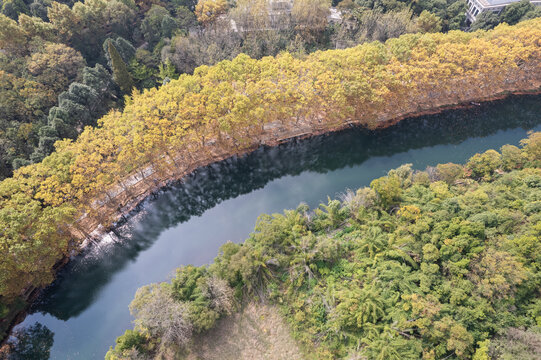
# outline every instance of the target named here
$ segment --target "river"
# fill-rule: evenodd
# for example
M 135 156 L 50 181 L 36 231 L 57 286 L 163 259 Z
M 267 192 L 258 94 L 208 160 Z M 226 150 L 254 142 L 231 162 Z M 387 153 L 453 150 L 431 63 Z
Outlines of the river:
M 40 345 L 46 353 L 50 349 L 50 359 L 101 359 L 117 337 L 132 326 L 128 306 L 137 288 L 150 283 L 167 280 L 178 266 L 185 264 L 202 265 L 212 261 L 221 245 L 228 241 L 242 242 L 252 230 L 259 214 L 279 212 L 305 201 L 311 208 L 331 197 L 337 197 L 346 190 L 369 185 L 372 180 L 405 163 L 412 163 L 415 170 L 447 162 L 463 163 L 474 154 L 509 143 L 517 145 L 530 129 L 541 131 L 541 96 L 522 96 L 461 110 L 447 111 L 441 114 L 404 120 L 394 127 L 373 132 L 361 129 L 354 129 L 304 140 L 297 140 L 272 148 L 262 148 L 246 156 L 235 158 L 198 170 L 183 181 L 148 198 L 117 231 L 118 235 L 110 238 L 73 259 L 59 274 L 55 283 L 45 290 L 24 321 L 15 328 L 22 334 L 26 329 L 26 340 Z M 26 358 L 43 359 L 43 355 L 34 355 Z

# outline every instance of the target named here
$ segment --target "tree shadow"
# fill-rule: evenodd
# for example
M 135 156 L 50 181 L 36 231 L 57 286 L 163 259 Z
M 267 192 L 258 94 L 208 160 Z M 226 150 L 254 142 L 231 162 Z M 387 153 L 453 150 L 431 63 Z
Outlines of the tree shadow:
M 150 196 L 131 213 L 128 219 L 117 225 L 114 236 L 116 240 L 105 245 L 94 246 L 76 257 L 60 271 L 56 281 L 43 292 L 30 311 L 48 313 L 62 320 L 77 316 L 93 303 L 100 291 L 110 280 L 113 275 L 121 270 L 141 252 L 151 246 L 163 231 L 202 214 L 221 202 L 262 188 L 271 181 L 287 175 L 297 175 L 306 171 L 324 173 L 346 167 L 356 166 L 375 156 L 388 156 L 414 149 L 444 144 L 458 144 L 469 138 L 487 136 L 502 130 L 518 128 L 530 129 L 541 123 L 541 96 L 521 96 L 460 110 L 446 111 L 440 114 L 408 119 L 388 129 L 373 131 L 357 128 L 303 140 L 294 140 L 273 148 L 262 147 L 245 156 L 232 158 L 198 169 L 181 181 L 174 183 Z

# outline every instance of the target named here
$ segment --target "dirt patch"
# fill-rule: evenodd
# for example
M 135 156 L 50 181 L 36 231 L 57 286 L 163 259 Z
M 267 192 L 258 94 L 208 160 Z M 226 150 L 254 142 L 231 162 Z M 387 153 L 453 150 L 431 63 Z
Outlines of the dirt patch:
M 277 308 L 269 305 L 256 304 L 250 303 L 241 312 L 220 320 L 215 328 L 205 334 L 194 339 L 194 350 L 187 360 L 283 360 L 300 360 L 304 358 L 298 346 L 291 336 L 287 325 L 279 313 Z

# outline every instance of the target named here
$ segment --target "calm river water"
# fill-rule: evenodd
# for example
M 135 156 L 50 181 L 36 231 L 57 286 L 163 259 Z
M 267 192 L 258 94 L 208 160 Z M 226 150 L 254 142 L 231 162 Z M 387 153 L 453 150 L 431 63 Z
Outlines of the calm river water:
M 442 114 L 406 120 L 392 128 L 375 132 L 357 129 L 290 143 L 274 148 L 262 148 L 247 156 L 232 159 L 199 170 L 183 182 L 164 190 L 146 201 L 128 222 L 119 228 L 120 239 L 106 242 L 77 257 L 61 271 L 55 283 L 47 289 L 26 320 L 15 329 L 22 331 L 30 329 L 27 334 L 34 341 L 50 349 L 50 359 L 101 359 L 117 337 L 132 326 L 128 306 L 137 288 L 150 283 L 167 280 L 178 266 L 185 264 L 203 265 L 212 261 L 221 245 L 228 241 L 242 242 L 252 230 L 259 214 L 278 212 L 305 202 L 312 207 L 345 191 L 368 185 L 370 181 L 405 163 L 412 163 L 415 169 L 447 162 L 463 163 L 474 154 L 509 143 L 518 144 L 532 129 L 541 131 L 541 96 L 518 97 L 465 110 L 448 111 Z

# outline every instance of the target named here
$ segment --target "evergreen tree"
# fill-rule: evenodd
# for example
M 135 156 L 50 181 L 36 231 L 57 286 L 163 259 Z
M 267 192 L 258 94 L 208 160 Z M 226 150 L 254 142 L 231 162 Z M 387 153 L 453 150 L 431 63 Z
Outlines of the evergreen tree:
M 484 30 L 488 30 L 492 29 L 500 23 L 500 18 L 494 13 L 490 11 L 485 11 L 487 12 L 482 12 L 477 18 L 477 20 L 473 23 L 471 27 L 471 31 Z
M 83 84 L 84 84 L 94 89 L 102 99 L 109 97 L 113 95 L 112 91 L 114 86 L 111 75 L 105 67 L 97 63 L 93 68 L 87 67 L 83 68 Z
M 507 23 L 511 25 L 518 23 L 523 16 L 530 11 L 534 10 L 534 5 L 528 0 L 522 0 L 519 2 L 513 3 L 506 7 L 502 11 L 500 16 L 502 21 Z
M 28 13 L 28 8 L 24 1 L 20 0 L 7 0 L 2 4 L 1 8 L 1 12 L 5 15 L 15 20 L 19 19 L 18 18 L 19 14 L 23 13 L 24 14 Z
M 113 73 L 113 78 L 115 82 L 120 88 L 124 93 L 130 93 L 134 85 L 133 80 L 124 61 L 122 59 L 119 53 L 112 43 L 113 42 L 109 42 L 108 49 L 109 54 L 111 61 L 111 65 Z
M 132 44 L 120 36 L 115 39 L 111 38 L 106 39 L 103 44 L 103 50 L 109 66 L 111 67 L 111 58 L 108 51 L 109 43 L 111 43 L 119 53 L 123 61 L 127 64 L 130 62 L 133 57 L 135 57 L 136 50 Z

